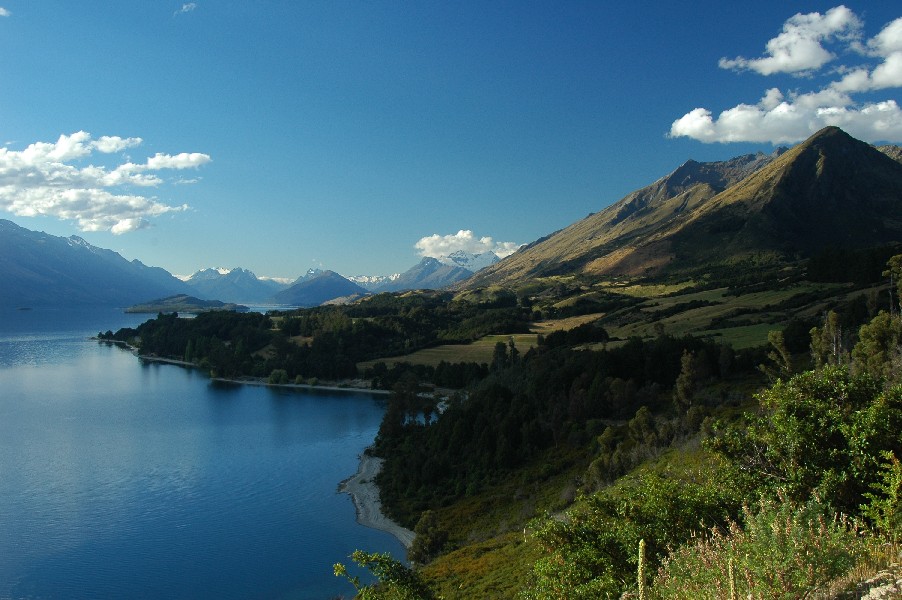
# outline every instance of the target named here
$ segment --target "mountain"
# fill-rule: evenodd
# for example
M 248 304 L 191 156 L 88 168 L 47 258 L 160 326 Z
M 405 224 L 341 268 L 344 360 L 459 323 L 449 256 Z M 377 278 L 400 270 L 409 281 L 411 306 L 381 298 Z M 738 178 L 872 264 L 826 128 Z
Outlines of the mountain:
M 439 289 L 473 276 L 473 271 L 455 264 L 446 264 L 435 258 L 425 257 L 416 265 L 403 273 L 394 280 L 376 288 L 377 292 L 387 292 L 418 289 Z
M 347 277 L 348 280 L 370 291 L 375 291 L 384 286 L 393 282 L 399 278 L 401 274 L 393 274 L 386 276 L 375 276 L 359 275 Z
M 881 146 L 876 146 L 877 149 L 891 158 L 896 161 L 902 163 L 902 147 L 895 145 L 885 145 Z
M 272 301 L 277 304 L 302 307 L 318 306 L 328 301 L 351 296 L 360 296 L 368 294 L 367 290 L 330 270 L 321 271 L 314 274 L 308 273 L 311 277 L 302 276 L 291 286 L 273 296 Z
M 240 268 L 236 268 L 229 270 L 211 268 L 198 271 L 185 281 L 201 299 L 214 299 L 229 303 L 260 303 L 264 302 L 280 291 L 284 290 L 287 286 L 271 280 L 260 279 L 253 272 Z
M 805 257 L 827 247 L 858 248 L 902 242 L 902 164 L 872 146 L 855 139 L 836 127 L 825 128 L 794 148 L 769 155 L 746 155 L 729 161 L 709 163 L 687 162 L 669 175 L 629 195 L 605 209 L 524 248 L 503 261 L 476 274 L 466 285 L 473 288 L 494 283 L 512 284 L 533 278 L 578 273 L 589 277 L 704 273 L 712 265 L 727 268 L 741 260 L 759 258 L 789 261 Z
M 445 265 L 462 267 L 474 273 L 500 261 L 499 257 L 493 252 L 489 251 L 478 254 L 474 254 L 461 250 L 452 253 L 446 256 L 440 256 L 436 259 Z
M 389 292 L 420 289 L 439 289 L 467 279 L 476 272 L 496 263 L 500 260 L 493 252 L 484 252 L 477 255 L 460 250 L 444 256 L 434 257 L 424 257 L 418 264 L 399 275 L 391 276 L 378 285 L 364 286 L 375 292 Z
M 96 247 L 77 236 L 65 238 L 25 229 L 7 220 L 0 221 L 0 306 L 26 307 L 87 305 L 126 306 L 150 299 L 188 292 L 188 286 L 163 269 L 147 266 L 136 260 L 128 261 L 116 252 Z
M 317 268 L 310 268 L 305 274 L 298 277 L 291 285 L 295 285 L 315 278 L 326 272 L 321 269 Z

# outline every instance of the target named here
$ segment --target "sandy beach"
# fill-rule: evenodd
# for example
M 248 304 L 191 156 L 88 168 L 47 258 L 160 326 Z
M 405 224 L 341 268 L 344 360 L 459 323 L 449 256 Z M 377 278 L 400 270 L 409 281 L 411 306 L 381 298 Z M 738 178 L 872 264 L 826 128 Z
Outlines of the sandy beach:
M 410 547 L 415 536 L 414 532 L 407 529 L 390 520 L 382 513 L 378 489 L 374 482 L 374 478 L 381 468 L 382 460 L 367 454 L 362 454 L 357 474 L 339 484 L 338 492 L 347 493 L 351 496 L 356 508 L 358 523 L 365 526 L 387 532 L 397 538 L 406 548 Z

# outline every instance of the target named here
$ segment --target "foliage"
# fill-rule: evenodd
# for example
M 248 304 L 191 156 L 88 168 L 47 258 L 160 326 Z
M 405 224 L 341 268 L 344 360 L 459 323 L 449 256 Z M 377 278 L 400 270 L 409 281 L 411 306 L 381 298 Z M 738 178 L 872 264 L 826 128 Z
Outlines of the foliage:
M 426 510 L 422 515 L 414 529 L 416 536 L 408 551 L 408 559 L 414 564 L 426 564 L 443 550 L 448 539 L 448 531 L 440 526 L 436 514 L 430 510 Z
M 814 590 L 849 571 L 864 548 L 861 539 L 848 518 L 831 516 L 828 506 L 814 498 L 797 505 L 787 500 L 762 500 L 753 512 L 748 506 L 743 509 L 743 526 L 731 520 L 726 529 L 712 526 L 707 535 L 677 549 L 662 562 L 652 590 L 652 598 L 663 600 L 740 598 L 791 599 L 806 597 Z
M 807 267 L 807 277 L 810 281 L 825 282 L 845 282 L 849 281 L 861 284 L 866 283 L 881 282 L 884 272 L 884 266 L 887 262 L 898 250 L 898 246 L 884 246 L 874 248 L 860 249 L 829 247 L 814 255 L 809 259 Z
M 334 576 L 347 578 L 357 591 L 357 599 L 362 600 L 431 600 L 436 597 L 417 572 L 405 566 L 386 553 L 368 553 L 357 550 L 351 556 L 352 560 L 358 565 L 371 571 L 377 579 L 376 583 L 362 586 L 359 577 L 349 575 L 346 565 L 338 563 L 333 566 Z
M 500 345 L 494 372 L 469 390 L 467 396 L 449 403 L 440 418 L 431 423 L 410 417 L 411 411 L 391 399 L 376 444 L 376 452 L 385 459 L 378 479 L 384 507 L 395 518 L 411 527 L 422 512 L 472 494 L 500 474 L 517 469 L 553 446 L 581 448 L 603 430 L 602 419 L 634 418 L 641 406 L 648 406 L 643 416 L 670 410 L 670 403 L 661 398 L 660 390 L 672 387 L 679 374 L 683 351 L 692 351 L 698 381 L 717 373 L 722 346 L 692 338 L 676 338 L 664 335 L 649 341 L 633 339 L 620 347 L 598 351 L 577 351 L 569 348 L 541 346 L 520 356 L 514 347 Z M 646 435 L 649 426 L 643 426 L 639 444 L 666 445 L 675 438 L 676 429 L 655 429 L 655 436 Z
M 738 500 L 724 480 L 722 470 L 710 467 L 691 475 L 685 472 L 673 476 L 666 472 L 646 472 L 626 478 L 617 485 L 587 498 L 563 517 L 548 515 L 533 524 L 533 533 L 545 555 L 536 562 L 529 587 L 520 596 L 525 600 L 551 599 L 616 598 L 634 582 L 638 564 L 637 550 L 640 540 L 645 540 L 647 561 L 650 566 L 656 566 L 668 548 L 682 544 L 703 524 L 723 523 L 728 515 L 738 507 Z
M 873 522 L 880 533 L 887 537 L 893 545 L 898 543 L 902 534 L 902 462 L 891 452 L 883 452 L 884 462 L 881 466 L 881 472 L 878 480 L 872 484 L 873 492 L 865 493 L 868 503 L 862 507 L 863 514 Z
M 740 480 L 751 489 L 768 490 L 784 489 L 792 501 L 803 501 L 816 492 L 831 501 L 837 510 L 855 513 L 874 481 L 881 451 L 902 451 L 902 387 L 883 391 L 879 381 L 866 374 L 851 374 L 846 367 L 829 367 L 822 370 L 802 373 L 787 381 L 780 381 L 757 396 L 763 411 L 760 415 L 747 417 L 744 422 L 725 428 L 720 436 L 711 441 L 710 446 L 734 462 Z
M 287 372 L 283 369 L 274 369 L 270 374 L 268 380 L 268 384 L 281 385 L 287 384 L 289 380 Z
M 262 371 L 262 361 L 254 357 L 254 353 L 259 351 L 272 341 L 273 335 L 271 317 L 257 313 L 241 313 L 216 311 L 200 314 L 192 319 L 180 319 L 176 313 L 158 315 L 155 319 L 149 320 L 134 329 L 127 328 L 119 330 L 113 335 L 113 339 L 136 344 L 144 354 L 190 361 L 208 368 L 220 376 L 230 377 L 245 374 L 267 375 L 271 370 Z
M 691 406 L 694 393 L 697 385 L 698 373 L 697 360 L 694 354 L 684 349 L 681 359 L 681 369 L 674 385 L 673 400 L 678 410 L 686 411 Z
M 768 341 L 772 349 L 767 355 L 770 364 L 760 364 L 759 369 L 766 374 L 771 381 L 791 376 L 793 370 L 792 357 L 784 340 L 784 335 L 783 331 L 777 330 L 773 330 L 768 333 Z
M 526 576 L 532 564 L 538 557 L 534 545 L 519 530 L 484 541 L 470 543 L 437 559 L 422 569 L 422 574 L 440 597 L 470 599 L 512 598 L 526 585 Z
M 867 324 L 861 326 L 859 330 L 859 341 L 852 350 L 853 366 L 856 371 L 866 373 L 875 378 L 881 378 L 892 382 L 897 381 L 902 374 L 900 370 L 900 344 L 902 344 L 902 320 L 881 310 L 878 315 Z
M 845 340 L 839 314 L 834 311 L 829 311 L 825 316 L 823 327 L 811 328 L 810 335 L 811 342 L 810 349 L 815 368 L 819 369 L 827 365 L 834 365 L 846 363 L 845 356 Z
M 275 370 L 285 370 L 289 381 L 314 377 L 332 380 L 357 376 L 357 362 L 410 353 L 446 341 L 468 343 L 489 334 L 527 332 L 532 309 L 517 304 L 516 295 L 496 293 L 494 301 L 481 303 L 453 302 L 449 294 L 424 294 L 410 295 L 382 294 L 348 306 L 327 306 L 267 315 L 221 311 L 202 314 L 193 319 L 179 319 L 177 314 L 161 315 L 135 328 L 100 334 L 99 338 L 136 343 L 143 353 L 192 362 L 222 377 L 246 376 L 267 377 Z M 442 384 L 460 387 L 485 375 L 478 365 L 455 367 L 445 365 L 419 376 L 440 379 Z M 388 390 L 393 381 L 380 383 Z

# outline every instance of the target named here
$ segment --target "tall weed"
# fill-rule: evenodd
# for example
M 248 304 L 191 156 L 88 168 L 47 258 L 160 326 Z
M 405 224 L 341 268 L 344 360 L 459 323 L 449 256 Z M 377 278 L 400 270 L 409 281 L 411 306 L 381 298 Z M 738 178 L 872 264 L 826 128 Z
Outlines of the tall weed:
M 762 500 L 754 511 L 748 507 L 743 508 L 743 525 L 730 521 L 727 530 L 716 528 L 672 552 L 662 563 L 653 586 L 651 597 L 659 599 L 723 599 L 732 597 L 781 600 L 808 597 L 812 591 L 822 588 L 852 569 L 864 549 L 856 527 L 847 518 L 840 516 L 830 517 L 827 507 L 816 498 L 798 506 L 782 498 L 778 501 Z

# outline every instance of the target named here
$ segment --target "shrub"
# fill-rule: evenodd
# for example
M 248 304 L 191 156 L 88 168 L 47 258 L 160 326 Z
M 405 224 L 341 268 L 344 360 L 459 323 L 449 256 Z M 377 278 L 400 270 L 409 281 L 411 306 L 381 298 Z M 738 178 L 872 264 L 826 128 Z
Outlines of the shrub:
M 863 550 L 862 543 L 854 526 L 846 517 L 829 517 L 826 505 L 815 498 L 799 506 L 782 498 L 776 501 L 762 500 L 754 513 L 747 506 L 743 511 L 744 528 L 731 521 L 726 531 L 716 528 L 694 542 L 678 549 L 664 560 L 655 580 L 652 597 L 662 600 L 692 598 L 702 599 L 737 598 L 786 599 L 803 597 L 849 571 Z
M 271 373 L 268 379 L 268 383 L 274 385 L 287 384 L 289 380 L 287 372 L 283 369 L 274 369 Z

